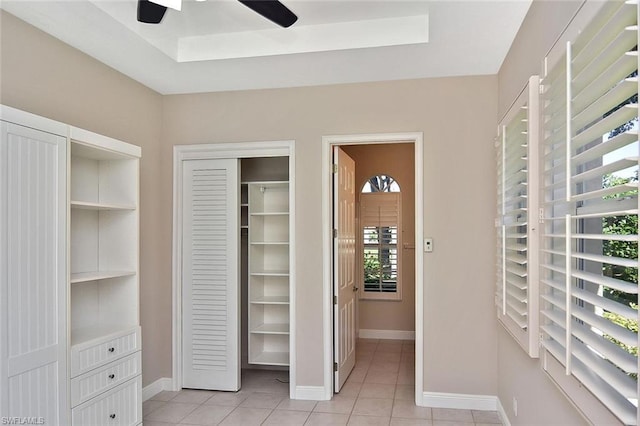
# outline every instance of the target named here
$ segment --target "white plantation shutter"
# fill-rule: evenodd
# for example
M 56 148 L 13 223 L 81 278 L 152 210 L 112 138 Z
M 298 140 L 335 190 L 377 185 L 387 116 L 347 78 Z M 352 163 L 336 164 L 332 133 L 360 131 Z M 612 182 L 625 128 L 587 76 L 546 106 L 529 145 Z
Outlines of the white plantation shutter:
M 636 75 L 638 68 L 638 7 L 636 2 L 607 2 L 591 23 L 581 31 L 575 42 L 567 44 L 564 58 L 543 78 L 543 183 L 544 229 L 541 241 L 541 327 L 544 349 L 565 366 L 565 374 L 573 376 L 625 424 L 638 424 L 638 357 L 637 310 L 630 302 L 637 304 L 638 241 L 637 228 L 638 205 L 637 186 L 638 154 L 638 80 Z M 628 225 L 614 229 L 624 221 Z
M 362 242 L 364 258 L 371 257 L 376 258 L 380 265 L 375 282 L 370 276 L 368 280 L 366 270 L 361 297 L 368 298 L 401 299 L 400 285 L 401 211 L 400 192 L 374 192 L 372 193 L 360 193 L 360 228 L 362 232 Z M 367 264 L 365 260 L 365 268 Z
M 538 119 L 538 104 L 539 82 L 538 77 L 532 77 L 524 90 L 499 126 L 499 136 L 496 144 L 498 169 L 497 254 L 497 272 L 496 301 L 498 318 L 530 356 L 538 357 L 538 311 L 537 272 L 535 265 L 537 258 L 537 234 L 536 229 L 538 220 L 537 179 Z

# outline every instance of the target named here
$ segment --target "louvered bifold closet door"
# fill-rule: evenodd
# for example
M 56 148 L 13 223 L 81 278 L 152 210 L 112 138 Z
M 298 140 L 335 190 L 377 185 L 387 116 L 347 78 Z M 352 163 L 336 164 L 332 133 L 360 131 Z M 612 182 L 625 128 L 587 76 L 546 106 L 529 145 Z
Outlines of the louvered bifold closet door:
M 606 2 L 592 22 L 585 27 L 574 43 L 568 43 L 564 57 L 543 78 L 544 92 L 544 229 L 541 266 L 543 346 L 565 367 L 565 372 L 578 380 L 625 424 L 637 424 L 638 322 L 638 229 L 638 96 L 638 9 L 637 2 Z
M 183 241 L 182 289 L 183 323 L 183 388 L 237 391 L 240 385 L 239 345 L 239 223 L 238 199 L 239 195 L 238 160 L 192 160 L 184 162 L 182 195 L 183 211 L 182 225 Z
M 537 193 L 538 107 L 539 77 L 532 77 L 527 85 L 499 126 L 499 134 L 496 142 L 498 171 L 498 198 L 497 225 L 498 229 L 496 302 L 499 319 L 530 356 L 538 356 L 537 332 L 538 316 L 537 268 L 537 246 L 538 198 Z

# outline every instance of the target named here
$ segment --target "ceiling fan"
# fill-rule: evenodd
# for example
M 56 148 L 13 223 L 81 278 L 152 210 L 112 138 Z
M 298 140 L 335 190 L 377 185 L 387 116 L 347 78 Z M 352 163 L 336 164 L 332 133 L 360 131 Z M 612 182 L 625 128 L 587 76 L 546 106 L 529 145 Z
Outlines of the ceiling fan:
M 278 0 L 238 0 L 238 1 L 262 16 L 281 26 L 286 28 L 292 25 L 299 18 Z M 161 22 L 168 7 L 181 11 L 181 4 L 182 0 L 138 0 L 137 11 L 137 20 L 144 23 L 157 24 Z

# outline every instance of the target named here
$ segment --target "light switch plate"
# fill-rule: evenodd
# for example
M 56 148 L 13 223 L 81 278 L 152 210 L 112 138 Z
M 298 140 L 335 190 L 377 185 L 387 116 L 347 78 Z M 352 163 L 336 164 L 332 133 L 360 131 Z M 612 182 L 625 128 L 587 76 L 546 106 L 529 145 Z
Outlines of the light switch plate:
M 425 238 L 424 241 L 424 252 L 433 252 L 433 239 L 431 238 Z

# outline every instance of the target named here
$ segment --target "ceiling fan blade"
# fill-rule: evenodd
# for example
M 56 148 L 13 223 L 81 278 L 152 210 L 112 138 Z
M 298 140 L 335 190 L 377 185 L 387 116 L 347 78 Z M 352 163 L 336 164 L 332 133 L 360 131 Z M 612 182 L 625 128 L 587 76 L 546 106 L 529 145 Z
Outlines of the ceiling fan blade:
M 164 6 L 168 8 L 171 8 L 175 10 L 181 11 L 182 0 L 150 0 L 151 2 Z
M 167 7 L 159 5 L 155 3 L 148 0 L 138 0 L 137 11 L 137 20 L 140 22 L 152 24 L 157 24 L 161 22 L 165 14 Z
M 238 0 L 243 4 L 262 16 L 283 27 L 287 28 L 297 21 L 298 17 L 279 1 L 275 0 Z

